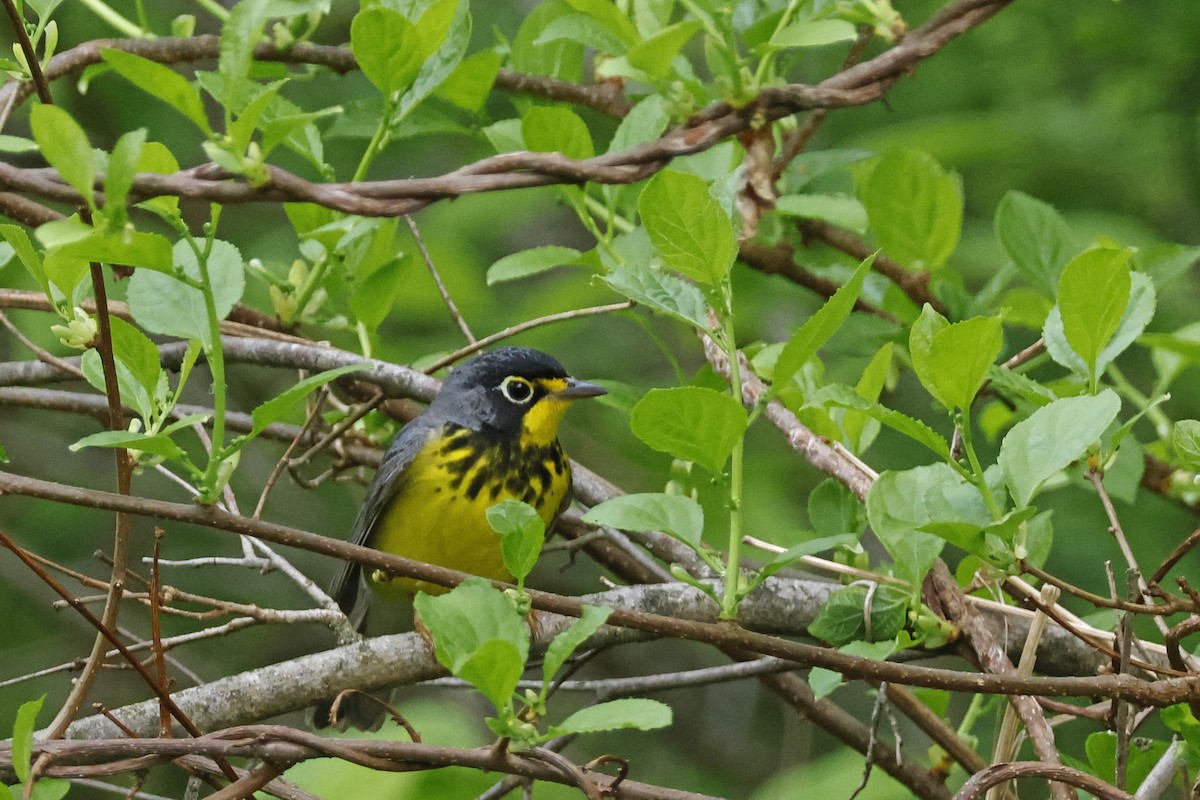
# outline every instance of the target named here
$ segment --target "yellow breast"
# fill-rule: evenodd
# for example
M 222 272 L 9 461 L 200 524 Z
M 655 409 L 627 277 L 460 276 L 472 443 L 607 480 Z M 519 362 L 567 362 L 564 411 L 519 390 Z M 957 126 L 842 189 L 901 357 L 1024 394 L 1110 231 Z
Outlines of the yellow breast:
M 450 424 L 440 437 L 434 437 L 403 472 L 401 489 L 381 516 L 370 538 L 371 545 L 384 551 L 496 580 L 512 580 L 504 567 L 499 538 L 486 519 L 487 508 L 509 498 L 531 504 L 549 527 L 570 489 L 570 466 L 557 441 L 533 443 L 525 436 L 518 442 L 499 440 Z M 410 596 L 421 590 L 434 595 L 446 592 L 446 588 L 402 577 L 387 582 L 379 572 L 372 574 L 372 587 L 384 597 Z

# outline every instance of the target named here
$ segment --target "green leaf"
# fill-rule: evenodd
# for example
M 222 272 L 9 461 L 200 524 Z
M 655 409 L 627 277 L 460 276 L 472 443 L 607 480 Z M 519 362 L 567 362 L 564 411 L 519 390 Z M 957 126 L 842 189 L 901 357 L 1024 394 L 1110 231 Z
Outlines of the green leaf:
M 548 685 L 560 669 L 575 651 L 602 626 L 613 610 L 606 606 L 584 606 L 580 616 L 564 631 L 556 636 L 547 648 L 543 660 L 543 684 Z
M 569 109 L 558 106 L 534 106 L 527 111 L 522 119 L 522 136 L 527 149 L 537 152 L 557 152 L 567 157 L 579 160 L 591 158 L 594 154 L 594 146 L 586 124 L 579 116 Z
M 997 207 L 994 224 L 996 236 L 1019 271 L 1031 285 L 1048 297 L 1054 297 L 1060 274 L 1073 246 L 1070 229 L 1053 206 L 1020 192 L 1014 190 L 1007 193 Z
M 248 102 L 228 128 L 229 144 L 227 150 L 236 155 L 245 154 L 254 134 L 268 107 L 277 96 L 279 89 L 287 82 L 281 80 L 264 87 L 259 87 L 255 84 L 250 84 L 253 99 Z M 265 156 L 267 148 L 263 147 Z
M 1130 273 L 1131 287 L 1129 299 L 1115 331 L 1096 358 L 1095 371 L 1097 375 L 1102 374 L 1113 360 L 1138 339 L 1154 316 L 1157 302 L 1153 281 L 1143 273 Z M 1090 377 L 1089 368 L 1082 357 L 1076 353 L 1067 340 L 1060 308 L 1056 304 L 1047 316 L 1042 333 L 1048 352 L 1054 361 L 1070 369 L 1082 377 Z
M 31 139 L 18 136 L 0 134 L 0 152 L 16 154 L 26 153 L 36 151 L 38 147 L 37 143 Z
M 870 587 L 857 583 L 837 590 L 830 596 L 808 628 L 811 635 L 836 647 L 855 641 L 884 642 L 894 639 L 903 627 L 907 618 L 909 595 L 905 589 L 888 585 L 875 585 L 873 593 Z M 867 617 L 869 612 L 869 630 Z
M 847 41 L 854 41 L 857 37 L 857 31 L 854 25 L 848 21 L 835 19 L 809 20 L 792 23 L 773 35 L 769 44 L 774 48 L 809 47 L 826 45 Z
M 551 730 L 556 737 L 570 733 L 591 733 L 622 729 L 651 730 L 669 726 L 672 722 L 672 708 L 661 702 L 645 698 L 624 698 L 600 703 L 580 709 L 557 725 L 551 726 Z
M 1126 436 L 1118 447 L 1115 458 L 1106 466 L 1103 477 L 1104 484 L 1109 493 L 1114 499 L 1131 504 L 1136 501 L 1142 478 L 1146 470 L 1145 455 L 1144 449 L 1137 439 L 1132 436 Z M 1200 459 L 1195 463 L 1200 467 Z M 1200 446 L 1200 438 L 1196 442 Z M 1200 451 L 1196 454 L 1200 457 Z
M 1176 278 L 1188 272 L 1200 258 L 1200 247 L 1188 246 L 1176 244 L 1162 244 L 1139 250 L 1134 254 L 1133 259 L 1137 269 L 1150 277 L 1155 287 L 1159 290 Z
M 490 49 L 478 52 L 464 59 L 441 84 L 435 94 L 440 98 L 468 111 L 476 112 L 482 108 L 492 89 L 500 67 L 503 62 L 503 56 L 496 50 Z
M 536 564 L 546 537 L 546 524 L 535 509 L 528 504 L 514 499 L 507 499 L 488 508 L 486 514 L 489 525 L 501 538 L 502 557 L 507 570 L 519 580 L 524 580 Z
M 766 562 L 754 577 L 753 585 L 756 586 L 764 580 L 801 558 L 821 552 L 855 544 L 858 540 L 858 535 L 854 533 L 845 533 L 832 536 L 810 539 L 800 542 L 777 554 L 770 561 Z
M 839 481 L 830 478 L 817 485 L 808 496 L 807 509 L 810 522 L 815 531 L 825 536 L 834 536 L 846 533 L 861 533 L 866 525 L 865 509 L 862 503 L 852 491 Z
M 83 267 L 78 269 L 86 270 L 89 261 L 144 268 L 170 274 L 175 269 L 171 242 L 163 235 L 131 231 L 120 231 L 105 233 L 97 231 L 87 237 L 51 248 L 46 254 L 46 270 L 60 275 L 81 263 Z
M 351 49 L 363 73 L 385 96 L 406 89 L 415 81 L 424 60 L 421 35 L 413 24 L 400 13 L 384 6 L 374 6 L 361 10 L 351 22 Z
M 44 777 L 38 779 L 31 788 L 28 800 L 60 800 L 68 793 L 72 786 L 71 781 Z M 25 800 L 25 787 L 20 784 L 8 787 L 12 800 Z
M 94 188 L 96 174 L 93 150 L 83 130 L 68 112 L 56 106 L 48 105 L 35 105 L 31 111 L 30 124 L 34 138 L 47 162 L 60 173 L 64 180 L 76 189 L 90 208 L 95 209 Z
M 665 130 L 670 121 L 670 115 L 664 107 L 664 99 L 656 94 L 651 94 L 639 101 L 621 121 L 610 142 L 607 152 L 612 153 L 624 151 L 637 145 L 657 139 Z
M 452 673 L 468 681 L 488 697 L 498 710 L 507 707 L 523 670 L 529 647 L 529 628 L 506 596 L 483 579 L 471 578 L 447 594 L 435 597 L 422 593 L 413 600 L 416 611 L 433 639 L 437 660 Z
M 567 0 L 568 5 L 594 19 L 612 33 L 615 37 L 628 44 L 634 44 L 639 38 L 637 30 L 618 5 L 606 0 Z
M 508 255 L 495 262 L 487 271 L 487 285 L 491 286 L 503 282 L 538 274 L 555 267 L 569 264 L 578 259 L 583 254 L 573 248 L 557 246 L 541 246 Z
M 1014 500 L 1020 509 L 1026 506 L 1044 481 L 1084 455 L 1092 444 L 1098 440 L 1120 411 L 1121 401 L 1113 391 L 1106 390 L 1097 395 L 1062 398 L 1034 411 L 1030 417 L 1014 426 L 1003 439 L 999 456 L 999 463 Z
M 347 300 L 347 304 L 355 319 L 372 331 L 377 329 L 393 308 L 405 284 L 405 276 L 416 262 L 416 254 L 393 253 L 382 260 L 377 267 L 365 275 L 356 274 L 353 290 Z
M 672 63 L 682 48 L 702 27 L 702 23 L 696 20 L 685 20 L 666 27 L 649 37 L 632 45 L 626 55 L 629 64 L 653 79 L 663 79 L 671 73 Z
M 105 62 L 119 74 L 144 91 L 169 104 L 197 126 L 207 135 L 213 134 L 198 91 L 186 78 L 169 68 L 145 58 L 118 50 L 103 50 L 101 55 Z
M 44 694 L 40 698 L 23 703 L 18 709 L 13 729 L 12 744 L 12 762 L 14 770 L 22 783 L 26 782 L 29 778 L 36 720 L 45 700 Z
M 871 226 L 884 250 L 891 257 L 909 267 L 934 270 L 941 266 L 955 250 L 961 234 L 963 211 L 962 186 L 958 176 L 945 170 L 929 155 L 914 151 L 893 150 L 884 155 L 859 181 L 858 194 L 867 211 Z
M 867 275 L 870 271 L 875 259 L 873 254 L 864 260 L 847 283 L 836 291 L 828 301 L 793 334 L 776 361 L 774 373 L 774 386 L 780 388 L 789 383 L 805 363 L 839 330 L 851 313 L 860 294 Z
M 429 60 L 445 43 L 456 19 L 459 8 L 459 0 L 430 0 L 422 3 L 420 15 L 415 22 L 421 38 L 422 50 L 420 54 L 423 62 Z
M 1159 718 L 1168 729 L 1178 732 L 1187 744 L 1196 754 L 1200 754 L 1200 724 L 1192 714 L 1186 705 L 1180 704 L 1162 709 L 1159 713 Z
M 630 422 L 633 433 L 651 448 L 684 460 L 695 462 L 713 472 L 720 472 L 747 426 L 748 416 L 742 404 L 728 395 L 704 387 L 680 387 L 651 390 L 632 410 Z
M 510 68 L 518 72 L 548 76 L 579 83 L 582 79 L 584 55 L 583 47 L 576 42 L 562 39 L 541 47 L 534 44 L 544 30 L 557 19 L 576 13 L 564 3 L 538 4 L 525 16 L 511 46 Z
M 783 216 L 822 220 L 860 234 L 866 233 L 868 226 L 868 218 L 866 209 L 858 199 L 840 194 L 806 194 L 785 195 L 776 201 L 776 210 Z
M 978 317 L 951 324 L 927 303 L 910 333 L 910 349 L 914 370 L 921 382 L 934 398 L 949 410 L 969 408 L 989 370 L 999 353 L 1003 343 L 1001 321 L 996 317 Z
M 866 504 L 871 527 L 894 560 L 897 575 L 917 586 L 943 548 L 944 539 L 920 530 L 931 523 L 966 523 L 981 529 L 992 523 L 992 517 L 980 492 L 947 463 L 939 463 L 897 472 L 887 471 L 880 475 L 869 491 Z
M 88 241 L 92 236 L 86 236 L 79 240 L 69 241 L 59 246 L 49 246 L 44 255 L 43 265 L 47 279 L 69 300 L 68 304 L 73 306 L 82 282 L 89 271 L 88 250 L 84 244 L 82 254 L 73 255 L 70 251 L 73 245 Z M 38 236 L 42 238 L 46 228 L 57 223 L 51 222 L 39 227 Z
M 857 640 L 838 648 L 838 652 L 849 655 L 879 661 L 885 660 L 901 648 L 896 640 L 877 642 L 869 642 Z M 818 699 L 824 698 L 845 683 L 843 675 L 836 671 L 815 667 L 809 671 L 808 682 L 813 691 L 814 696 Z
M 240 0 L 231 10 L 228 17 L 221 26 L 218 70 L 232 96 L 225 98 L 225 104 L 233 111 L 241 110 L 243 98 L 257 87 L 249 81 L 253 60 L 253 50 L 263 33 L 269 12 L 267 0 Z
M 121 229 L 127 216 L 125 210 L 126 199 L 135 177 L 146 138 L 146 129 L 142 128 L 123 134 L 118 140 L 108 160 L 105 176 L 105 210 L 108 216 L 110 229 Z
M 845 682 L 841 673 L 820 667 L 814 667 L 809 670 L 807 681 L 813 693 L 815 699 L 820 700 L 828 696 Z
M 630 263 L 609 273 L 602 278 L 615 291 L 639 304 L 665 314 L 700 330 L 708 330 L 707 305 L 701 292 L 693 285 L 675 276 L 648 265 Z
M 133 318 L 145 329 L 155 333 L 199 340 L 207 350 L 213 343 L 202 291 L 171 275 L 147 270 L 139 270 L 130 278 L 127 298 Z M 218 320 L 225 318 L 241 297 L 244 287 L 244 265 L 237 247 L 221 240 L 214 240 L 207 262 L 207 266 Z M 195 254 L 186 241 L 178 241 L 173 248 L 173 257 L 184 275 L 194 281 L 200 281 L 201 273 Z
M 137 172 L 151 172 L 161 174 L 172 174 L 179 171 L 179 165 L 172 153 L 162 144 L 158 142 L 147 142 L 142 149 L 137 168 Z M 173 196 L 165 195 L 142 201 L 139 206 L 157 209 L 171 216 L 178 216 L 178 198 Z
M 551 21 L 541 32 L 533 43 L 534 47 L 544 47 L 562 40 L 574 42 L 586 47 L 590 47 L 602 53 L 616 54 L 625 52 L 626 46 L 619 36 L 614 35 L 608 28 L 584 14 L 570 14 Z
M 876 403 L 891 373 L 894 347 L 892 342 L 886 342 L 875 354 L 863 371 L 858 382 L 854 388 L 856 394 L 872 403 Z M 840 425 L 845 434 L 846 441 L 853 452 L 862 453 L 871 445 L 878 433 L 879 421 L 859 412 L 847 409 L 842 415 Z M 874 425 L 867 424 L 873 421 Z
M 9 457 L 5 448 L 1 442 L 0 444 L 0 463 L 9 463 Z
M 172 459 L 181 459 L 186 455 L 168 435 L 129 431 L 103 431 L 85 437 L 70 445 L 68 449 L 73 452 L 89 447 L 123 448 L 137 450 Z
M 525 658 L 519 646 L 510 641 L 499 639 L 492 639 L 482 643 L 471 655 L 459 664 L 454 674 L 472 685 L 491 701 L 497 710 L 505 708 L 511 699 L 523 671 Z
M 42 260 L 25 230 L 15 225 L 9 224 L 0 224 L 0 235 L 11 247 L 25 268 L 38 284 L 46 295 L 52 300 L 49 283 Z
M 1022 374 L 995 364 L 988 372 L 992 391 L 998 390 L 1002 396 L 1012 400 L 1018 399 L 1035 407 L 1041 407 L 1059 398 L 1053 391 L 1042 384 L 1029 378 Z
M 367 364 L 351 364 L 325 371 L 308 377 L 295 384 L 276 397 L 257 406 L 252 413 L 252 428 L 245 438 L 251 439 L 259 435 L 270 424 L 284 418 L 294 411 L 311 392 L 340 377 L 367 368 Z
M 592 525 L 602 525 L 632 532 L 662 531 L 682 541 L 694 549 L 700 546 L 704 525 L 703 508 L 690 497 L 657 493 L 643 493 L 618 496 L 596 505 L 583 516 L 583 521 Z
M 402 94 L 396 109 L 396 119 L 404 119 L 426 98 L 441 86 L 462 61 L 471 40 L 472 25 L 469 10 L 469 3 L 456 0 L 436 0 L 430 4 L 417 22 L 417 27 L 421 40 L 422 52 L 420 69 L 410 88 Z
M 1064 268 L 1058 286 L 1058 305 L 1066 339 L 1072 350 L 1081 357 L 1094 375 L 1099 355 L 1117 330 L 1130 298 L 1131 282 L 1128 251 L 1097 248 L 1085 252 L 1071 260 Z
M 704 284 L 716 286 L 723 282 L 732 264 L 736 251 L 733 226 L 728 216 L 710 192 L 704 180 L 697 176 L 668 169 L 661 172 L 649 181 L 638 197 L 638 211 L 647 233 L 666 266 Z
M 850 397 L 851 393 L 847 386 L 846 391 L 833 394 L 823 390 L 820 398 L 827 404 L 854 410 L 871 418 L 926 447 L 943 459 L 949 460 L 951 456 L 949 444 L 943 436 L 922 421 L 876 403 L 867 403 L 859 398 L 853 401 Z M 841 388 L 832 386 L 826 389 Z
M 1137 746 L 1127 748 L 1126 775 L 1125 789 L 1130 792 L 1136 791 L 1152 769 L 1164 756 L 1169 746 L 1167 742 L 1140 738 Z M 1112 783 L 1116 783 L 1116 767 L 1117 737 L 1112 731 L 1102 730 L 1088 735 L 1085 741 L 1085 752 L 1092 773 L 1102 780 Z
M 1171 432 L 1171 444 L 1180 461 L 1181 465 L 1192 470 L 1200 469 L 1200 421 L 1189 419 L 1177 421 Z
M 137 328 L 121 319 L 115 317 L 110 320 L 110 326 L 119 392 L 123 402 L 133 407 L 148 425 L 155 414 L 156 408 L 154 399 L 161 380 L 165 380 L 157 347 Z M 89 383 L 100 392 L 106 391 L 102 362 L 98 351 L 91 349 L 82 354 L 81 369 Z

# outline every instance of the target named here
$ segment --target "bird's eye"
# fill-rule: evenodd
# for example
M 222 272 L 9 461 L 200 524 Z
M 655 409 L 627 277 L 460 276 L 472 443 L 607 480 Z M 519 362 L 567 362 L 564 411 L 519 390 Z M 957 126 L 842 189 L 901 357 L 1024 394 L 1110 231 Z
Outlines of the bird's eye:
M 504 397 L 515 404 L 522 405 L 526 404 L 532 399 L 534 392 L 532 385 L 523 378 L 513 376 L 509 376 L 503 380 L 500 386 L 500 390 Z

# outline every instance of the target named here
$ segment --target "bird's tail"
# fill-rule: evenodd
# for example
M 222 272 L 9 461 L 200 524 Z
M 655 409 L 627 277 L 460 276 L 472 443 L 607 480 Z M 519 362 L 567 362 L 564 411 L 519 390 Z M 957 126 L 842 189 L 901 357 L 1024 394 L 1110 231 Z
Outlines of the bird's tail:
M 347 687 L 337 695 L 323 700 L 313 707 L 310 719 L 312 727 L 318 730 L 330 728 L 340 731 L 355 729 L 366 731 L 377 731 L 388 718 L 392 690 L 387 689 L 377 692 L 368 692 L 358 687 Z M 385 608 L 372 607 L 369 588 L 361 580 L 356 588 L 358 597 L 351 597 L 348 603 L 346 587 L 342 585 L 343 593 L 335 597 L 349 614 L 355 630 L 360 637 L 380 634 L 404 629 L 405 624 L 412 625 L 406 615 L 411 614 L 411 607 L 405 609 L 406 604 L 392 604 Z

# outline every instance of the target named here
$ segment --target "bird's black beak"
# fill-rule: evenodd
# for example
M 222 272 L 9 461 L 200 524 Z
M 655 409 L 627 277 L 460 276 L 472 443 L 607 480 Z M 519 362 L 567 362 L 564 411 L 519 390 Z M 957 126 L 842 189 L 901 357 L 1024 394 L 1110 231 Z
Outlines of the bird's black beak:
M 586 382 L 570 378 L 566 379 L 567 387 L 559 392 L 553 393 L 555 397 L 571 400 L 574 400 L 599 396 L 607 394 L 608 390 L 596 384 Z

